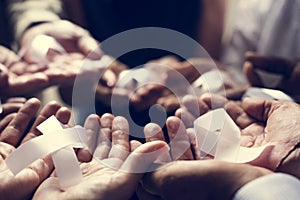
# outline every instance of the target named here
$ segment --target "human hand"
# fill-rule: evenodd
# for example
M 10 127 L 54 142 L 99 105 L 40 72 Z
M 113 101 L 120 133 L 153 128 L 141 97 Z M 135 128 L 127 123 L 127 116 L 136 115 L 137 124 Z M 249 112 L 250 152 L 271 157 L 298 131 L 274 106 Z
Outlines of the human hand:
M 120 73 L 125 70 L 129 68 L 128 67 L 122 63 L 107 55 L 106 59 L 107 67 L 105 71 L 104 71 L 98 84 L 96 90 L 96 100 L 101 103 L 107 106 L 111 106 L 111 99 L 113 94 L 115 98 L 121 99 L 125 102 L 127 102 L 129 97 L 128 93 L 131 92 L 126 89 L 120 88 L 115 87 L 119 78 Z
M 26 99 L 21 97 L 16 97 L 7 99 L 3 102 L 3 100 L 2 99 L 0 103 L 2 104 L 1 107 L 0 116 L 0 120 L 2 120 L 7 117 L 10 118 L 9 115 L 13 115 L 14 113 L 18 112 L 19 109 L 23 106 L 26 101 Z
M 80 27 L 68 21 L 62 20 L 59 21 L 49 22 L 37 25 L 26 30 L 21 40 L 21 46 L 25 50 L 24 58 L 26 61 L 31 63 L 36 61 L 30 53 L 31 49 L 27 49 L 30 45 L 34 38 L 39 35 L 45 35 L 50 36 L 57 40 L 60 45 L 69 53 L 76 52 L 81 54 L 85 57 L 96 60 L 101 58 L 102 54 L 97 41 L 91 37 L 91 36 L 87 31 Z
M 156 150 L 160 149 L 167 153 L 168 149 L 164 142 L 159 141 L 148 143 L 142 145 L 136 141 L 129 142 L 129 128 L 126 119 L 121 117 L 114 117 L 109 114 L 105 114 L 100 119 L 94 115 L 88 116 L 85 126 L 90 135 L 99 139 L 89 140 L 94 142 L 94 147 L 91 148 L 93 155 L 93 159 L 86 150 L 79 150 L 78 155 L 79 159 L 87 161 L 80 164 L 83 175 L 83 182 L 71 187 L 64 191 L 60 190 L 58 179 L 53 175 L 43 182 L 34 195 L 33 199 L 106 199 L 126 199 L 130 198 L 143 174 L 161 152 Z M 144 155 L 152 151 L 152 155 L 145 159 Z
M 171 150 L 170 153 L 169 158 L 174 161 L 179 160 L 189 160 L 200 159 L 200 153 L 197 146 L 196 141 L 195 133 L 191 129 L 187 129 L 183 123 L 179 118 L 175 117 L 170 117 L 166 120 L 167 134 L 168 135 L 164 135 L 162 128 L 158 125 L 154 123 L 150 123 L 145 126 L 144 131 L 146 142 L 155 141 L 168 141 Z
M 1 53 L 0 60 L 0 96 L 16 96 L 31 93 L 38 90 L 48 86 L 49 82 L 48 77 L 44 74 L 39 71 L 44 68 L 34 65 L 29 65 L 21 60 L 15 53 L 5 48 L 0 46 L 0 55 Z
M 245 164 L 227 163 L 227 162 L 212 160 L 198 160 L 196 161 L 180 161 L 172 162 L 160 168 L 159 170 L 146 174 L 143 179 L 137 190 L 137 193 L 140 199 L 193 199 L 197 198 L 202 200 L 207 199 L 232 199 L 237 190 L 247 183 L 260 177 L 271 173 L 272 172 L 266 169 Z
M 242 109 L 238 108 L 236 105 L 228 106 L 228 112 L 242 130 L 241 135 L 242 135 L 241 144 L 242 146 L 251 147 L 258 147 L 267 143 L 274 147 L 260 155 L 257 159 L 249 163 L 251 164 L 291 174 L 299 178 L 300 177 L 300 173 L 298 169 L 299 165 L 299 147 L 300 136 L 298 133 L 300 117 L 300 107 L 297 103 L 272 101 L 256 99 L 245 99 L 242 103 Z
M 61 106 L 55 102 L 51 102 L 45 106 L 37 117 L 30 130 L 26 135 L 26 131 L 31 122 L 34 118 L 40 106 L 39 100 L 33 98 L 25 102 L 24 106 L 22 106 L 17 114 L 13 116 L 13 119 L 5 127 L 1 132 L 0 137 L 0 179 L 2 184 L 0 185 L 1 199 L 25 199 L 30 198 L 33 193 L 40 183 L 50 174 L 53 169 L 52 161 L 50 157 L 43 158 L 36 161 L 15 176 L 12 173 L 7 167 L 4 160 L 18 147 L 20 143 L 23 143 L 32 138 L 40 134 L 35 127 L 53 114 L 63 123 L 67 123 L 70 117 L 70 111 L 65 108 L 61 108 Z
M 193 98 L 193 104 L 202 107 L 202 112 L 204 113 L 211 109 L 219 108 L 223 107 L 241 130 L 241 141 L 240 145 L 249 148 L 262 146 L 266 144 L 269 146 L 258 158 L 250 162 L 250 164 L 267 168 L 273 170 L 277 170 L 291 174 L 297 177 L 300 177 L 299 173 L 296 169 L 299 162 L 299 149 L 294 147 L 300 142 L 300 135 L 298 134 L 299 124 L 298 126 L 300 108 L 298 104 L 289 102 L 282 102 L 257 99 L 250 99 L 246 98 L 242 103 L 231 101 L 229 101 L 223 97 L 215 95 L 204 95 L 197 100 Z M 188 110 L 192 119 L 197 117 L 192 114 L 196 107 L 191 104 Z
M 277 57 L 270 57 L 256 54 L 252 52 L 247 52 L 245 56 L 246 61 L 244 65 L 244 72 L 250 84 L 254 86 L 270 88 L 270 85 L 265 85 L 256 71 L 257 69 L 272 74 L 279 75 L 283 76 L 282 80 L 276 88 L 286 92 L 292 95 L 299 95 L 300 91 L 298 87 L 294 87 L 300 84 L 300 63 L 298 62 L 289 61 L 289 60 Z
M 162 105 L 166 110 L 168 112 L 174 111 L 179 105 L 177 98 L 171 91 L 179 93 L 178 89 L 178 85 L 182 85 L 177 82 L 181 79 L 178 77 L 179 73 L 175 70 L 176 66 L 181 64 L 178 59 L 172 56 L 166 56 L 157 60 L 152 60 L 145 64 L 144 68 L 149 69 L 147 70 L 152 70 L 157 73 L 158 78 L 156 77 L 151 77 L 154 81 L 140 86 L 131 94 L 130 99 L 130 103 L 134 106 L 135 110 L 139 111 L 148 109 L 150 107 L 155 104 Z M 155 79 L 160 79 L 162 82 L 155 82 Z M 174 88 L 176 84 L 176 89 Z

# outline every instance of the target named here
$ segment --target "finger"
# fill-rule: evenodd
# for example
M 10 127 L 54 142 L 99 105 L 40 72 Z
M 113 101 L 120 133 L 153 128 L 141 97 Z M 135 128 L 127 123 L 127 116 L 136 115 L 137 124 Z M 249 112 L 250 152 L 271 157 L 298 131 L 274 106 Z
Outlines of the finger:
M 78 46 L 82 53 L 90 59 L 96 60 L 101 58 L 102 54 L 103 54 L 99 46 L 98 42 L 89 35 L 88 34 L 83 36 L 78 40 Z
M 154 141 L 158 140 L 163 141 L 165 141 L 165 138 L 162 130 L 160 126 L 154 123 L 150 123 L 148 124 L 144 127 L 144 131 L 146 142 Z
M 115 173 L 116 177 L 121 177 L 123 178 L 119 181 L 125 180 L 127 181 L 123 181 L 123 183 L 122 190 L 127 192 L 121 196 L 125 199 L 129 199 L 134 192 L 139 182 L 143 175 L 143 174 L 158 156 L 166 152 L 168 152 L 168 147 L 166 143 L 161 141 L 156 141 L 152 142 L 146 143 L 140 146 L 131 153 L 125 161 L 121 167 L 122 168 Z M 146 158 L 145 155 L 149 155 Z
M 225 108 L 224 107 L 225 105 L 228 100 L 224 97 L 220 95 L 214 94 L 207 93 L 203 94 L 200 98 L 200 100 L 204 102 L 207 106 L 208 104 L 209 109 Z
M 279 103 L 278 102 L 261 99 L 255 99 L 245 98 L 242 103 L 242 107 L 245 111 L 248 114 L 255 119 L 260 120 L 258 121 L 266 122 L 266 121 L 268 118 L 269 113 L 271 110 L 273 102 L 275 103 Z
M 277 57 L 259 55 L 252 52 L 247 52 L 245 56 L 246 61 L 252 63 L 254 69 L 258 69 L 266 71 L 272 73 L 283 75 L 288 78 L 290 77 L 293 71 L 295 66 L 294 63 L 290 62 L 289 60 Z
M 191 144 L 191 150 L 193 154 L 195 160 L 200 160 L 201 158 L 200 147 L 198 145 L 197 140 L 196 133 L 194 129 L 195 128 L 190 128 L 186 130 Z
M 0 132 L 2 135 L 2 132 L 15 117 L 16 117 L 17 113 L 12 113 L 6 116 L 2 119 L 0 121 Z
M 128 184 L 130 184 L 134 183 L 135 187 L 138 182 L 142 176 L 143 173 L 147 171 L 149 167 L 153 164 L 153 162 L 161 156 L 165 154 L 169 154 L 169 148 L 167 144 L 165 142 L 161 141 L 153 141 L 144 144 L 140 146 L 131 153 L 125 161 L 121 167 L 119 173 L 125 173 L 125 177 L 126 175 L 128 179 Z
M 6 100 L 6 103 L 23 103 L 23 104 L 28 100 L 26 98 L 20 97 L 12 97 L 14 98 L 10 98 Z
M 18 187 L 22 188 L 22 190 L 18 191 L 18 196 L 27 197 L 29 198 L 39 185 L 49 176 L 53 169 L 53 163 L 50 155 L 48 157 L 41 159 L 36 160 L 36 161 L 16 175 L 15 178 L 18 184 Z
M 158 104 L 164 107 L 167 112 L 168 113 L 172 113 L 181 106 L 180 105 L 180 104 L 176 96 L 172 94 L 171 95 L 163 96 L 158 98 L 157 103 Z
M 182 108 L 180 108 L 176 110 L 175 115 L 177 117 L 181 119 L 186 127 L 188 128 L 193 127 L 193 123 L 196 118 L 184 107 Z
M 156 103 L 159 97 L 160 97 L 164 90 L 164 87 L 160 85 L 156 84 L 147 84 L 137 89 L 130 97 L 130 101 L 135 107 L 137 111 L 146 109 L 150 106 Z
M 112 124 L 112 146 L 109 154 L 109 158 L 115 158 L 119 159 L 123 161 L 126 160 L 127 157 L 130 151 L 129 134 L 129 125 L 127 121 L 124 117 L 118 117 L 120 116 L 116 117 L 115 117 Z
M 9 90 L 5 91 L 5 94 L 10 95 L 18 95 L 27 94 L 32 92 L 36 92 L 48 86 L 49 85 L 49 81 L 47 76 L 43 73 L 37 73 L 33 74 L 27 74 L 9 79 L 9 84 L 10 86 Z
M 29 140 L 37 136 L 41 135 L 40 131 L 37 130 L 36 127 L 47 119 L 53 115 L 57 114 L 56 113 L 61 107 L 59 103 L 55 101 L 51 101 L 43 107 L 36 119 L 29 132 L 24 138 L 22 141 L 22 143 L 24 143 Z
M 79 149 L 77 153 L 78 160 L 84 162 L 88 162 L 92 159 L 92 155 L 96 147 L 96 142 L 98 138 L 97 138 L 100 128 L 100 124 L 99 122 L 100 120 L 98 116 L 93 114 L 89 116 L 88 117 L 85 122 L 84 127 L 86 129 L 87 139 L 87 147 L 85 148 Z
M 15 149 L 12 145 L 2 142 L 0 144 L 0 154 L 1 158 L 0 156 L 0 161 L 2 161 L 1 159 L 5 160 Z
M 70 109 L 65 107 L 61 107 L 56 113 L 55 116 L 58 120 L 59 121 L 63 124 L 68 124 L 71 117 L 71 113 Z
M 186 129 L 183 123 L 179 118 L 175 117 L 169 117 L 167 120 L 166 124 L 168 131 L 169 141 L 170 139 L 171 152 L 173 160 L 190 160 L 194 159 L 193 154 L 191 150 L 191 145 L 189 137 L 186 131 Z
M 136 140 L 132 140 L 131 142 L 130 140 L 130 146 L 131 150 L 130 151 L 132 152 L 138 148 L 138 147 L 142 145 L 142 143 Z
M 259 75 L 256 73 L 252 64 L 253 63 L 247 62 L 245 62 L 243 67 L 243 71 L 248 80 L 249 84 L 253 86 L 262 87 L 263 85 Z
M 24 104 L 25 103 L 6 103 L 2 104 L 3 113 L 2 111 L 1 116 L 5 116 L 11 113 L 17 112 Z
M 248 116 L 246 112 L 245 112 L 241 106 L 236 103 L 232 101 L 229 101 L 226 105 L 226 111 L 233 120 L 239 127 L 241 129 L 243 129 L 248 126 L 252 123 L 254 122 L 254 120 Z
M 116 74 L 111 69 L 107 69 L 103 74 L 102 78 L 101 79 L 102 84 L 109 87 L 110 88 L 114 87 L 116 84 L 118 80 L 118 78 Z
M 19 111 L 16 116 L 9 124 L 2 133 L 1 136 L 1 141 L 5 142 L 14 146 L 16 146 L 25 133 L 26 130 L 30 122 L 33 118 L 37 112 L 40 106 L 40 102 L 37 98 L 33 98 L 29 100 L 24 104 L 24 105 Z
M 183 104 L 190 113 L 194 115 L 196 118 L 200 116 L 208 111 L 209 111 L 209 107 L 205 102 L 198 98 L 190 95 L 186 95 L 188 96 L 184 96 L 183 101 L 182 99 Z
M 21 75 L 26 73 L 28 64 L 24 62 L 17 62 L 13 64 L 9 67 L 9 71 L 17 75 Z
M 109 114 L 104 114 L 100 119 L 100 125 L 101 127 L 99 133 L 97 146 L 94 152 L 94 157 L 101 160 L 104 159 L 108 158 L 109 153 L 111 148 L 112 128 L 112 124 L 114 117 L 113 115 Z
M 241 87 L 229 89 L 226 90 L 226 98 L 230 100 L 238 100 L 242 99 L 242 97 L 250 86 L 251 85 L 247 84 L 242 86 Z M 244 73 L 245 75 L 247 74 L 245 73 Z

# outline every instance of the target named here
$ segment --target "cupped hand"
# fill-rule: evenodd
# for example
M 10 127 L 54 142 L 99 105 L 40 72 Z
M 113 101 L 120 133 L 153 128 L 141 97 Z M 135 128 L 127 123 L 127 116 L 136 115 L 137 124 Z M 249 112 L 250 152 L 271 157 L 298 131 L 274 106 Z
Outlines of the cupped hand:
M 50 36 L 57 40 L 60 45 L 69 53 L 76 52 L 80 53 L 86 57 L 97 60 L 101 58 L 102 54 L 101 50 L 99 48 L 98 42 L 90 35 L 88 31 L 68 21 L 64 20 L 49 22 L 40 24 L 30 28 L 25 31 L 21 40 L 21 48 L 25 48 L 25 56 L 24 57 L 27 62 L 35 62 L 32 56 L 30 53 L 30 49 L 26 49 L 26 48 L 30 47 L 30 44 L 36 36 L 41 35 L 45 35 Z
M 0 176 L 1 184 L 0 189 L 1 195 L 0 199 L 25 199 L 30 198 L 36 189 L 46 177 L 48 177 L 53 169 L 53 164 L 50 157 L 39 159 L 23 170 L 15 176 L 12 173 L 7 167 L 4 160 L 18 147 L 20 143 L 23 143 L 32 138 L 40 134 L 36 128 L 40 123 L 52 115 L 55 115 L 63 123 L 67 123 L 70 117 L 70 111 L 67 109 L 54 102 L 51 102 L 45 106 L 37 117 L 28 133 L 26 131 L 36 115 L 40 106 L 40 101 L 34 98 L 25 102 L 25 104 L 21 107 L 19 111 L 1 132 L 0 137 Z
M 121 199 L 129 199 L 132 195 L 143 174 L 158 156 L 161 151 L 156 151 L 160 149 L 167 153 L 168 149 L 165 143 L 160 141 L 147 143 L 142 145 L 136 141 L 129 141 L 129 128 L 126 119 L 121 117 L 115 117 L 109 114 L 105 114 L 100 118 L 94 115 L 88 116 L 85 126 L 90 136 L 97 139 L 90 140 L 89 144 L 93 159 L 86 148 L 78 151 L 78 158 L 84 162 L 80 163 L 80 167 L 83 174 L 83 181 L 80 183 L 69 188 L 64 191 L 60 190 L 58 179 L 54 174 L 43 182 L 32 199 Z M 154 153 L 145 160 L 144 155 L 152 151 Z

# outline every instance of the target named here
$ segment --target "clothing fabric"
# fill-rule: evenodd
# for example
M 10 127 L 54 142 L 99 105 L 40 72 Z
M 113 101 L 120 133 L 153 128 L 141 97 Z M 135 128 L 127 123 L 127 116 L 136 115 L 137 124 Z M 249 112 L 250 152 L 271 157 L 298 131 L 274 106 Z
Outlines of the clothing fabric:
M 231 27 L 227 27 L 231 33 L 224 45 L 223 54 L 221 62 L 238 77 L 241 83 L 246 83 L 246 79 L 243 74 L 242 68 L 244 60 L 244 54 L 248 51 L 253 51 L 259 54 L 270 56 L 276 56 L 292 60 L 296 59 L 300 57 L 300 0 L 238 0 L 233 22 Z
M 299 199 L 300 193 L 300 183 L 299 179 L 289 175 L 281 173 L 275 173 L 265 176 L 261 177 L 250 182 L 245 185 L 237 191 L 233 199 L 234 200 L 270 200 L 268 199 L 277 200 L 295 200 Z
M 19 40 L 25 30 L 33 24 L 38 23 L 58 20 L 64 16 L 63 7 L 63 3 L 59 0 L 6 0 L 7 6 L 7 10 L 11 24 L 12 24 L 15 40 Z

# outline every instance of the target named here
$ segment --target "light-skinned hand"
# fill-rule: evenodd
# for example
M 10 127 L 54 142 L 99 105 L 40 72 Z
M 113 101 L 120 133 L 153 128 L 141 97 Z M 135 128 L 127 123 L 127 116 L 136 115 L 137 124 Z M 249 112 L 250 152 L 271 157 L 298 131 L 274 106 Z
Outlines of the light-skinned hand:
M 91 136 L 99 139 L 90 140 L 90 148 L 92 156 L 87 149 L 82 149 L 78 151 L 79 160 L 86 161 L 79 164 L 83 174 L 83 182 L 71 187 L 64 191 L 60 190 L 58 179 L 54 174 L 43 182 L 34 195 L 33 199 L 129 199 L 135 191 L 138 183 L 147 169 L 159 155 L 157 149 L 165 149 L 165 153 L 169 150 L 165 142 L 158 141 L 147 143 L 142 145 L 136 141 L 129 141 L 129 130 L 128 123 L 124 117 L 115 117 L 109 114 L 105 114 L 100 118 L 94 115 L 89 116 L 86 121 L 85 126 Z M 144 158 L 144 153 L 155 152 L 147 159 Z
M 0 189 L 1 195 L 0 199 L 29 199 L 42 181 L 49 176 L 53 169 L 53 165 L 51 157 L 47 157 L 39 159 L 32 163 L 31 165 L 24 169 L 15 176 L 12 173 L 7 167 L 4 160 L 18 147 L 20 143 L 23 143 L 40 134 L 35 127 L 52 115 L 54 115 L 59 119 L 61 123 L 68 123 L 70 116 L 70 111 L 66 108 L 61 107 L 57 102 L 51 102 L 43 108 L 37 117 L 28 133 L 26 131 L 39 109 L 40 103 L 38 99 L 33 98 L 26 101 L 19 111 L 0 133 L 0 176 L 1 184 Z

